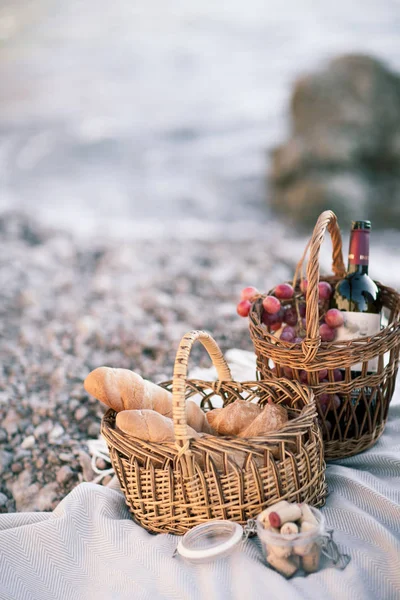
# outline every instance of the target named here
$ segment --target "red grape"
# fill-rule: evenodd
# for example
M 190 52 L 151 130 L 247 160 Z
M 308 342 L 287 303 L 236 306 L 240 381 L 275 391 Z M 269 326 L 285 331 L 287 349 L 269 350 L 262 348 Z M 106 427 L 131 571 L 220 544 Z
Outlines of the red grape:
M 284 311 L 282 307 L 278 312 L 274 314 L 270 314 L 264 310 L 262 314 L 262 320 L 266 325 L 270 325 L 275 324 L 279 322 L 281 324 L 283 321 L 284 315 Z
M 340 397 L 336 394 L 330 396 L 330 401 L 329 410 L 337 410 L 339 409 L 341 405 L 341 401 Z
M 340 397 L 336 394 L 332 395 L 326 394 L 328 393 L 324 393 L 319 396 L 318 400 L 320 405 L 321 412 L 324 414 L 331 410 L 339 410 L 341 403 Z
M 278 313 L 281 308 L 281 304 L 280 302 L 276 297 L 272 296 L 266 296 L 263 300 L 263 302 L 262 302 L 264 310 L 268 313 L 272 315 Z
M 333 373 L 334 381 L 338 382 L 343 380 L 343 375 L 340 369 L 334 369 Z
M 301 344 L 303 342 L 304 338 L 300 337 L 296 337 L 294 338 L 292 343 L 297 344 Z
M 304 318 L 306 315 L 306 305 L 303 301 L 302 303 L 299 303 L 298 308 L 299 308 L 299 312 L 300 316 Z
M 332 429 L 332 423 L 329 421 L 325 419 L 325 426 L 328 433 L 330 433 Z
M 244 300 L 240 302 L 239 302 L 237 306 L 237 312 L 240 316 L 244 317 L 248 317 L 252 304 L 248 300 Z
M 296 330 L 292 327 L 288 325 L 284 327 L 280 336 L 280 339 L 284 341 L 291 342 L 294 338 L 296 335 Z
M 321 340 L 324 342 L 330 342 L 334 340 L 336 336 L 336 331 L 325 324 L 322 324 L 319 329 L 320 337 L 321 335 Z
M 320 395 L 317 400 L 319 404 L 321 412 L 324 414 L 327 412 L 328 407 L 330 398 L 329 394 L 325 393 L 324 393 Z
M 275 296 L 280 299 L 289 299 L 293 297 L 294 293 L 293 287 L 290 284 L 284 283 L 276 286 L 274 292 L 275 292 Z
M 301 281 L 300 286 L 300 290 L 305 294 L 307 290 L 308 286 L 308 281 L 309 280 L 305 279 Z
M 301 383 L 308 383 L 308 375 L 306 371 L 305 370 L 301 370 L 299 375 Z
M 322 369 L 324 370 L 320 370 L 318 374 L 319 376 L 319 381 L 321 381 L 325 379 L 327 377 L 328 373 L 327 369 Z
M 334 308 L 329 310 L 328 310 L 325 315 L 325 322 L 328 326 L 332 328 L 336 328 L 341 327 L 344 323 L 344 317 L 342 311 Z
M 319 298 L 322 300 L 328 300 L 331 296 L 332 292 L 332 288 L 330 284 L 327 282 L 323 281 L 318 284 Z
M 307 328 L 307 323 L 305 318 L 302 318 L 301 321 L 302 326 L 305 331 Z
M 285 377 L 289 379 L 292 379 L 293 377 L 293 372 L 292 368 L 288 367 L 283 367 L 283 372 Z
M 241 300 L 247 300 L 252 301 L 259 293 L 258 289 L 252 286 L 244 288 L 241 292 Z
M 287 325 L 292 326 L 296 325 L 298 320 L 298 317 L 296 309 L 292 307 L 286 307 L 285 312 L 284 321 Z

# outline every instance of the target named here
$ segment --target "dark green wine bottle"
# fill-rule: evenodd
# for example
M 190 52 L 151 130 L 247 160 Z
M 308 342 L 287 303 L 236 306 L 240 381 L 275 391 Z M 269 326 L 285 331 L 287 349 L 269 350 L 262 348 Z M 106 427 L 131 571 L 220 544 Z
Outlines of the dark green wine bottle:
M 380 289 L 368 274 L 369 258 L 369 239 L 371 227 L 370 221 L 353 221 L 350 239 L 348 270 L 346 277 L 337 283 L 329 307 L 338 309 L 344 312 L 344 325 L 337 330 L 337 341 L 348 340 L 372 336 L 380 331 L 382 304 Z M 364 386 L 353 389 L 350 396 L 353 407 L 344 417 L 350 428 L 347 433 L 357 437 L 365 433 L 367 422 L 365 418 L 365 412 L 373 413 L 376 403 L 370 388 Z M 378 371 L 378 359 L 372 359 L 364 369 L 362 363 L 351 365 L 350 373 L 343 371 L 344 377 L 353 379 Z

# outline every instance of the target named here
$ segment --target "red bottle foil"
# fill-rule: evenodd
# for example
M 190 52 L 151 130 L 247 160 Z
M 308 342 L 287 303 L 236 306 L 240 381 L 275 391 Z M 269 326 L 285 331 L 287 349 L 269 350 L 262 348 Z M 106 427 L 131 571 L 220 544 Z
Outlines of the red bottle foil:
M 367 230 L 353 230 L 351 236 L 350 240 L 349 259 L 349 264 L 358 265 L 369 265 L 369 236 L 370 232 Z

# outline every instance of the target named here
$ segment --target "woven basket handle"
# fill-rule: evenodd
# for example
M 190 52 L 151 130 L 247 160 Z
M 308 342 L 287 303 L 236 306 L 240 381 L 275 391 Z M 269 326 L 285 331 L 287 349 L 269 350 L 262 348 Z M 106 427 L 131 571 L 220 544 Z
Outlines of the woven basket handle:
M 219 347 L 211 335 L 204 331 L 200 331 L 194 330 L 187 333 L 181 340 L 175 361 L 173 376 L 172 398 L 174 430 L 176 443 L 181 449 L 182 453 L 189 453 L 189 439 L 187 430 L 186 407 L 186 386 L 188 361 L 191 349 L 196 340 L 200 341 L 207 351 L 217 372 L 219 381 L 232 381 L 231 373 L 227 363 Z
M 302 345 L 306 363 L 310 363 L 314 360 L 321 342 L 319 331 L 319 315 L 318 300 L 319 298 L 318 287 L 320 272 L 319 263 L 319 254 L 326 230 L 329 232 L 332 242 L 332 270 L 335 276 L 344 277 L 346 272 L 345 266 L 343 261 L 342 244 L 342 239 L 336 216 L 332 211 L 328 210 L 323 212 L 319 217 L 316 224 L 311 238 L 300 261 L 296 267 L 295 280 L 299 279 L 299 275 L 303 270 L 303 265 L 308 248 L 309 250 L 309 258 L 307 266 L 307 275 L 308 285 L 306 295 L 306 320 L 307 326 L 306 337 Z

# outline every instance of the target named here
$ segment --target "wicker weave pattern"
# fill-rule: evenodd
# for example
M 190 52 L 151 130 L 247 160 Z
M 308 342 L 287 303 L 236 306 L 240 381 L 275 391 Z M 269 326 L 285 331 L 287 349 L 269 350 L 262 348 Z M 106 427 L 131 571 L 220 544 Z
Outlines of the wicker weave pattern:
M 326 489 L 322 439 L 317 422 L 317 414 L 312 392 L 298 383 L 285 380 L 240 383 L 231 380 L 229 369 L 218 347 L 210 336 L 204 332 L 191 332 L 182 339 L 176 360 L 173 380 L 160 385 L 173 392 L 175 443 L 150 443 L 128 436 L 115 428 L 115 411 L 109 410 L 102 420 L 102 433 L 108 444 L 111 459 L 129 507 L 136 521 L 150 531 L 182 534 L 192 527 L 209 519 L 230 519 L 243 524 L 269 505 L 280 499 L 309 503 L 320 507 L 325 501 Z M 185 401 L 200 394 L 203 410 L 211 410 L 216 399 L 222 398 L 225 405 L 240 398 L 264 405 L 270 396 L 276 403 L 284 403 L 293 418 L 278 432 L 251 440 L 233 437 L 217 437 L 208 435 L 196 440 L 187 439 Z M 208 350 L 219 375 L 217 383 L 186 379 L 187 363 L 192 344 L 198 338 Z M 240 454 L 240 467 L 234 459 Z
M 334 285 L 344 274 L 341 239 L 335 215 L 330 211 L 326 211 L 319 217 L 311 239 L 297 267 L 294 279 L 295 290 L 299 293 L 299 284 L 303 277 L 303 269 L 306 252 L 310 249 L 310 256 L 307 266 L 308 285 L 306 299 L 307 335 L 301 346 L 294 346 L 269 334 L 262 322 L 262 296 L 255 301 L 250 312 L 249 326 L 257 357 L 257 367 L 262 378 L 274 378 L 273 365 L 278 377 L 284 376 L 284 367 L 292 369 L 293 378 L 299 380 L 301 370 L 308 372 L 308 381 L 317 398 L 323 393 L 338 394 L 342 400 L 340 408 L 330 410 L 327 416 L 318 411 L 325 440 L 325 458 L 329 460 L 350 456 L 366 449 L 374 444 L 383 431 L 391 398 L 393 394 L 398 365 L 400 341 L 400 296 L 396 291 L 381 284 L 383 303 L 388 315 L 389 325 L 374 336 L 349 341 L 326 343 L 321 341 L 319 334 L 318 283 L 321 279 Z M 326 228 L 331 233 L 333 247 L 333 276 L 319 278 L 319 251 Z M 368 361 L 378 357 L 378 372 L 373 374 L 368 373 Z M 361 376 L 352 380 L 351 367 L 362 362 Z M 328 369 L 328 382 L 319 383 L 318 372 L 323 369 Z M 344 373 L 344 380 L 337 383 L 334 379 L 334 370 L 340 368 Z

